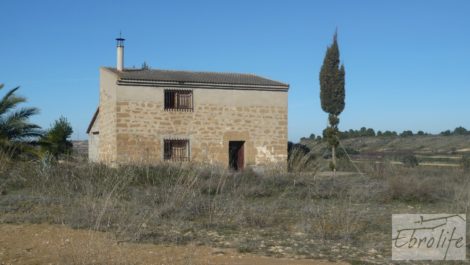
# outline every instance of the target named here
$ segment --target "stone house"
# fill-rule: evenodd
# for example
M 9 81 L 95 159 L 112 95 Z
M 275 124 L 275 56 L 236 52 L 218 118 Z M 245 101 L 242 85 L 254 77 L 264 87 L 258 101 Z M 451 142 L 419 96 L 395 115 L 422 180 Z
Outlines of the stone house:
M 100 95 L 99 106 L 92 119 L 87 131 L 89 138 L 89 159 L 94 162 L 100 162 L 108 164 L 155 163 L 166 160 L 173 161 L 188 161 L 217 164 L 237 170 L 250 166 L 261 166 L 269 164 L 276 164 L 286 168 L 287 161 L 288 85 L 252 74 L 176 71 L 124 68 L 124 39 L 117 40 L 117 68 L 101 67 L 100 72 Z

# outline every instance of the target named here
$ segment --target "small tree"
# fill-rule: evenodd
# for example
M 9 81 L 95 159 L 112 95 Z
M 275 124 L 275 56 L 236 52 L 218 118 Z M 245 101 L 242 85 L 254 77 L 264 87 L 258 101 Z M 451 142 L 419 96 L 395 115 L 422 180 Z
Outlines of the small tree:
M 369 128 L 366 130 L 366 135 L 370 137 L 375 137 L 376 135 L 375 131 L 373 130 L 375 129 Z
M 392 137 L 397 136 L 397 133 L 394 131 L 385 130 L 387 131 L 383 132 L 382 136 L 388 137 Z
M 410 130 L 406 130 L 404 131 L 399 135 L 402 137 L 408 137 L 413 136 L 413 132 Z
M 454 135 L 465 135 L 469 133 L 469 131 L 467 131 L 464 127 L 460 126 L 458 127 L 456 127 L 453 132 Z
M 330 115 L 328 116 L 329 126 L 325 129 L 324 136 L 325 136 L 329 146 L 332 150 L 332 160 L 329 167 L 333 170 L 333 174 L 335 175 L 336 169 L 336 161 L 335 150 L 339 144 L 338 133 L 339 115 L 344 110 L 345 104 L 345 70 L 344 65 L 340 65 L 340 55 L 337 40 L 337 32 L 335 32 L 332 45 L 327 48 L 326 54 L 321 69 L 319 78 L 320 80 L 320 92 L 321 106 L 324 111 Z
M 444 136 L 448 136 L 452 135 L 452 132 L 449 130 L 448 130 L 441 132 L 440 135 Z
M 71 154 L 73 146 L 72 142 L 68 140 L 72 134 L 73 130 L 70 124 L 65 117 L 61 117 L 57 120 L 56 120 L 49 130 L 44 134 L 40 141 L 41 146 L 41 150 L 45 153 L 49 153 L 57 159 L 61 154 Z

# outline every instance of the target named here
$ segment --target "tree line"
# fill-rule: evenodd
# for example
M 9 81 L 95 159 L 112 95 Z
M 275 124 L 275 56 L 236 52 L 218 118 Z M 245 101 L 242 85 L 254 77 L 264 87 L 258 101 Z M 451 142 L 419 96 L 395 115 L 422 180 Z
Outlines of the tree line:
M 385 132 L 380 130 L 376 131 L 372 128 L 361 127 L 361 128 L 357 130 L 351 129 L 344 131 L 339 131 L 338 134 L 339 139 L 346 139 L 364 137 L 404 137 L 417 136 L 434 135 L 429 133 L 420 130 L 415 133 L 411 130 L 404 130 L 403 132 L 399 133 L 395 131 L 386 130 Z M 437 134 L 443 136 L 462 135 L 470 135 L 470 131 L 460 125 L 453 130 L 447 130 Z M 326 130 L 324 130 L 322 135 L 316 135 L 312 133 L 309 137 L 302 137 L 301 140 L 313 140 L 320 141 L 327 138 Z

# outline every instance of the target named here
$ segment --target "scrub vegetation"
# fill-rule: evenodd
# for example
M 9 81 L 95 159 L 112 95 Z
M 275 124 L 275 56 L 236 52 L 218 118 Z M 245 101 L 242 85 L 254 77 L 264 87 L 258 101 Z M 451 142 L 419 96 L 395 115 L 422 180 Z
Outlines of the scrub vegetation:
M 22 224 L 27 223 L 64 224 L 72 228 L 109 232 L 117 242 L 129 242 L 180 245 L 192 244 L 235 249 L 242 253 L 251 253 L 276 257 L 284 257 L 341 260 L 355 264 L 390 263 L 390 230 L 392 213 L 452 212 L 465 213 L 470 205 L 470 177 L 462 162 L 462 167 L 408 167 L 386 161 L 382 163 L 366 162 L 357 164 L 354 172 L 339 171 L 334 178 L 330 172 L 320 172 L 321 167 L 328 162 L 298 146 L 291 146 L 289 165 L 291 172 L 280 173 L 274 169 L 259 173 L 250 170 L 231 172 L 219 167 L 188 163 L 111 167 L 90 163 L 78 155 L 71 155 L 62 160 L 17 160 L 3 153 L 0 158 L 0 223 Z M 82 264 L 93 264 L 92 260 L 84 260 Z

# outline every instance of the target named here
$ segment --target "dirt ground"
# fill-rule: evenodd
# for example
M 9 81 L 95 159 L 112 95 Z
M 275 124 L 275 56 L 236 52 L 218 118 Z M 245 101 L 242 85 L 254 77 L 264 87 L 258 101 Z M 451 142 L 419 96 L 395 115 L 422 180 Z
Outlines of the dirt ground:
M 83 230 L 75 230 L 61 225 L 35 224 L 14 225 L 0 224 L 0 264 L 107 264 L 218 264 L 251 264 L 278 264 L 343 265 L 348 264 L 325 261 L 313 260 L 298 260 L 259 256 L 252 254 L 239 253 L 233 249 L 217 249 L 204 246 L 189 245 L 183 246 L 171 246 L 147 244 L 119 243 L 106 233 Z

